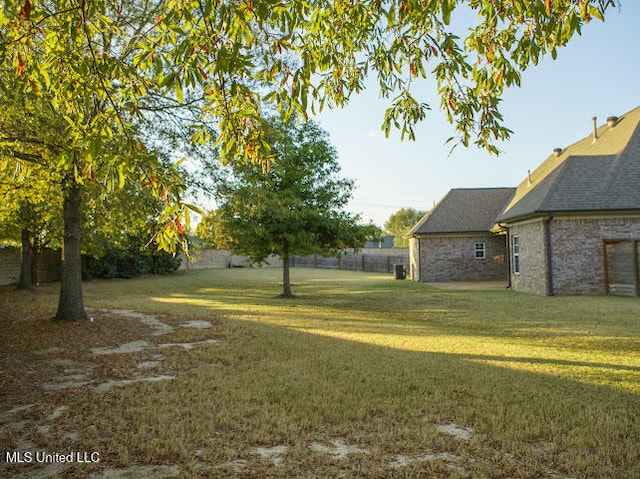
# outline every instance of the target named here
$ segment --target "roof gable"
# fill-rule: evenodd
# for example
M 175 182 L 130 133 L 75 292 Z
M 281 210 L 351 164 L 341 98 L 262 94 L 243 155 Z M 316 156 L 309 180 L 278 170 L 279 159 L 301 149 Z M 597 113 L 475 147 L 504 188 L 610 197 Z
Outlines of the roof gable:
M 498 221 L 506 221 L 538 213 L 551 212 L 605 211 L 640 210 L 640 107 L 619 118 L 614 126 L 604 125 L 597 129 L 597 138 L 595 142 L 592 134 L 562 151 L 551 155 L 518 186 L 515 194 L 502 214 L 498 216 Z
M 495 218 L 503 209 L 515 191 L 515 188 L 477 188 L 473 189 L 453 189 L 428 213 L 409 231 L 408 236 L 423 234 L 461 233 L 468 232 L 489 232 L 495 224 Z

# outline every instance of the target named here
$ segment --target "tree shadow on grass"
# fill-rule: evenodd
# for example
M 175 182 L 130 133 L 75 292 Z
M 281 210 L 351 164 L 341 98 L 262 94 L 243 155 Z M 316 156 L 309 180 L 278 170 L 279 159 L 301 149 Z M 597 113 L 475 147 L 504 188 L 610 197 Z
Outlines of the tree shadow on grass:
M 53 402 L 42 410 L 49 414 L 59 400 L 70 408 L 64 412 L 64 421 L 80 431 L 100 430 L 99 436 L 82 433 L 82 447 L 102 451 L 104 460 L 101 468 L 125 467 L 134 458 L 138 464 L 177 464 L 186 471 L 195 463 L 213 477 L 302 477 L 302 469 L 315 470 L 320 477 L 390 477 L 399 476 L 445 478 L 451 477 L 454 457 L 457 477 L 633 477 L 640 472 L 637 456 L 640 434 L 636 413 L 640 408 L 639 396 L 615 388 L 522 369 L 497 367 L 495 362 L 619 369 L 616 365 L 567 359 L 451 352 L 416 351 L 335 337 L 259 319 L 264 313 L 254 312 L 252 319 L 227 316 L 219 325 L 235 332 L 215 346 L 202 346 L 191 352 L 178 350 L 167 359 L 177 378 L 170 382 L 131 385 L 103 394 L 49 394 L 42 398 Z M 314 444 L 329 444 L 342 441 L 367 452 L 338 459 L 312 450 Z M 277 465 L 254 456 L 251 450 L 288 444 L 290 451 Z M 437 425 L 456 425 L 474 433 L 463 442 L 439 431 Z M 404 325 L 374 320 L 356 326 L 381 333 Z M 417 462 L 394 469 L 400 458 L 436 457 L 435 463 Z M 43 436 L 26 432 L 29 440 L 44 449 L 63 442 L 43 443 Z M 66 348 L 83 348 L 82 337 L 67 337 Z M 245 464 L 240 472 L 220 470 L 222 464 Z M 328 326 L 346 330 L 353 320 L 343 319 Z M 637 373 L 638 367 L 631 366 L 623 370 Z M 194 458 L 195 450 L 206 451 Z

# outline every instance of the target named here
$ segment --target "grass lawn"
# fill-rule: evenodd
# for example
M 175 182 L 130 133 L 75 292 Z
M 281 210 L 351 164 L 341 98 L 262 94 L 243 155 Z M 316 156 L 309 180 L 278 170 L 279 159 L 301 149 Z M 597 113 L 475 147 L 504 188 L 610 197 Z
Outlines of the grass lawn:
M 540 297 L 505 291 L 444 291 L 385 275 L 309 269 L 292 269 L 294 300 L 275 299 L 280 292 L 280 270 L 233 269 L 189 272 L 168 277 L 90 282 L 85 285 L 85 301 L 93 321 L 69 324 L 49 321 L 56 309 L 58 284 L 45 285 L 30 293 L 7 288 L 0 292 L 0 447 L 5 455 L 0 462 L 0 477 L 60 477 L 105 479 L 123 477 L 257 478 L 640 478 L 640 301 L 635 298 L 599 297 Z M 36 461 L 36 452 L 88 454 L 89 462 Z M 14 452 L 33 453 L 32 463 L 17 463 Z

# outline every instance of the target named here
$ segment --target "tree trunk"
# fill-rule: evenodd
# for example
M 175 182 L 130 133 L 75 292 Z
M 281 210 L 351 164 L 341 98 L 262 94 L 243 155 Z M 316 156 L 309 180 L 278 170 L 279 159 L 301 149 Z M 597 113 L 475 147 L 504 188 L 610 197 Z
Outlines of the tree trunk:
M 283 266 L 283 292 L 281 296 L 283 298 L 292 298 L 293 296 L 291 291 L 290 274 L 290 266 L 289 245 L 288 241 L 284 239 L 283 246 L 283 252 L 282 256 Z
M 21 231 L 21 242 L 22 246 L 21 259 L 21 275 L 19 287 L 21 289 L 32 289 L 32 260 L 30 238 L 30 232 L 24 228 Z
M 44 248 L 43 247 L 42 242 L 38 237 L 34 237 L 33 242 L 31 248 L 31 276 L 32 284 L 39 285 L 39 262 L 41 253 Z
M 64 235 L 61 283 L 58 310 L 54 319 L 75 321 L 87 318 L 84 308 L 82 290 L 81 249 L 81 198 L 79 186 L 73 181 L 67 186 L 64 196 L 63 214 L 64 218 Z

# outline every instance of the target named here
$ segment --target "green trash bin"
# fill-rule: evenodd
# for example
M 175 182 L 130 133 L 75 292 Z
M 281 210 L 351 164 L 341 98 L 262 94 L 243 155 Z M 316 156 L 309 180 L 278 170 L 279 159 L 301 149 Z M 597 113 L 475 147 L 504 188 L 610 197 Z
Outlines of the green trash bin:
M 404 280 L 406 277 L 406 269 L 404 264 L 394 264 L 394 276 L 396 280 Z

